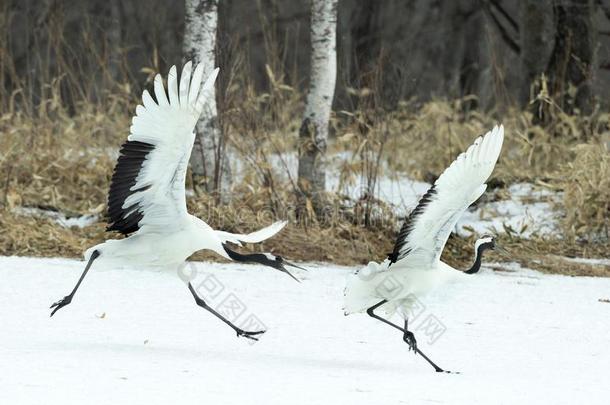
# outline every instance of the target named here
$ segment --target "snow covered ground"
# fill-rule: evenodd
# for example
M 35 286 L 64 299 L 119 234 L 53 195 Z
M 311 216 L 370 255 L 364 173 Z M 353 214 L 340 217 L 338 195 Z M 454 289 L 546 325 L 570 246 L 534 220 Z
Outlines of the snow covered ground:
M 610 303 L 610 279 L 545 275 L 528 270 L 494 272 L 486 269 L 466 283 L 453 285 L 421 300 L 423 305 L 412 325 L 422 351 L 443 367 L 461 374 L 437 374 L 421 359 L 411 353 L 397 332 L 363 315 L 343 316 L 341 309 L 343 281 L 348 268 L 312 264 L 300 284 L 277 272 L 256 266 L 198 263 L 195 285 L 218 310 L 227 311 L 240 324 L 247 319 L 265 324 L 269 329 L 256 344 L 235 336 L 228 327 L 194 304 L 192 297 L 174 272 L 135 270 L 92 270 L 72 303 L 50 319 L 48 305 L 70 292 L 84 265 L 75 260 L 0 257 L 0 404 L 281 404 L 513 404 L 534 403 L 557 404 L 606 404 L 610 393 Z
M 461 217 L 456 226 L 459 236 L 469 236 L 471 232 L 466 229 L 470 228 L 479 235 L 490 232 L 498 234 L 505 232 L 505 228 L 510 229 L 513 234 L 526 239 L 535 234 L 540 235 L 558 235 L 558 219 L 561 214 L 553 210 L 553 203 L 557 203 L 562 197 L 560 193 L 554 193 L 528 183 L 517 183 L 507 187 L 508 198 L 480 203 L 476 207 L 472 207 Z

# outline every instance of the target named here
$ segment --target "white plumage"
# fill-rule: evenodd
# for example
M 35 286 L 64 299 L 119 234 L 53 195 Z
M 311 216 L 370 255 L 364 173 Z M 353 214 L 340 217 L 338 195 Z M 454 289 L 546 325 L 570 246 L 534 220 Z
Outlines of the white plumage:
M 92 263 L 109 265 L 158 266 L 178 268 L 193 252 L 205 249 L 210 250 L 228 259 L 244 262 L 253 262 L 269 266 L 289 274 L 284 265 L 295 266 L 280 257 L 267 254 L 241 254 L 230 249 L 227 243 L 258 243 L 275 235 L 286 225 L 285 221 L 277 222 L 261 230 L 248 234 L 236 234 L 212 229 L 207 223 L 187 212 L 185 193 L 185 181 L 188 163 L 195 137 L 195 126 L 209 97 L 218 73 L 216 68 L 202 85 L 203 65 L 198 65 L 192 73 L 192 65 L 189 61 L 184 67 L 179 82 L 176 67 L 170 69 L 167 82 L 167 94 L 160 74 L 154 78 L 154 100 L 148 91 L 144 91 L 141 105 L 137 106 L 127 141 L 122 147 L 112 179 L 108 197 L 109 230 L 121 232 L 128 238 L 106 241 L 85 251 L 85 258 L 88 262 L 86 269 L 71 294 L 54 304 L 52 315 L 60 308 L 70 303 L 73 296 Z M 215 313 L 220 318 L 234 328 L 239 335 L 250 337 L 261 332 L 250 333 L 237 328 Z M 189 283 L 189 288 L 200 306 L 210 310 L 202 299 L 198 297 Z
M 478 139 L 447 168 L 423 197 L 403 225 L 393 251 L 386 260 L 379 264 L 372 262 L 355 274 L 349 276 L 345 292 L 345 310 L 346 314 L 364 311 L 383 300 L 387 301 L 380 308 L 390 315 L 398 310 L 407 318 L 415 297 L 419 298 L 440 285 L 463 276 L 464 272 L 455 269 L 440 260 L 441 253 L 448 238 L 460 217 L 468 207 L 482 195 L 486 189 L 485 182 L 491 174 L 501 151 L 504 135 L 503 126 L 499 126 Z M 492 248 L 496 245 L 492 238 L 487 237 L 477 241 L 476 252 L 482 246 Z
M 135 179 L 122 203 L 119 216 L 110 214 L 116 225 L 117 219 L 127 222 L 132 218 L 137 219 L 137 213 L 142 215 L 134 227 L 125 226 L 109 227 L 130 236 L 126 239 L 110 240 L 86 250 L 85 259 L 89 259 L 93 251 L 100 252 L 99 261 L 147 266 L 177 266 L 196 251 L 207 249 L 229 259 L 223 244 L 227 242 L 237 243 L 241 242 L 256 243 L 272 237 L 285 226 L 286 222 L 279 222 L 251 234 L 243 235 L 214 230 L 205 222 L 187 212 L 185 193 L 185 181 L 188 163 L 195 136 L 194 129 L 220 69 L 215 69 L 202 86 L 203 65 L 199 65 L 191 72 L 191 62 L 187 62 L 183 69 L 179 84 L 176 67 L 172 66 L 168 75 L 168 90 L 167 95 L 160 75 L 155 75 L 154 86 L 155 101 L 146 89 L 142 96 L 143 105 L 137 105 L 127 142 L 140 142 L 151 146 L 143 161 Z M 114 185 L 130 175 L 130 170 L 138 170 L 127 166 L 123 177 L 120 161 L 115 171 L 109 196 L 110 206 L 113 199 Z

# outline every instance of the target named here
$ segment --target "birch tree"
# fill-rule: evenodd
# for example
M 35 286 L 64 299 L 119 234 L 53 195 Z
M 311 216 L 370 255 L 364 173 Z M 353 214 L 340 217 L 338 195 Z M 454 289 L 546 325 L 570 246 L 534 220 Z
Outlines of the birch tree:
M 337 69 L 336 42 L 337 0 L 311 0 L 311 55 L 310 80 L 303 120 L 299 132 L 299 163 L 298 167 L 299 205 L 299 215 L 302 216 L 309 200 L 315 212 L 319 217 L 324 206 L 324 195 L 326 179 L 326 154 L 329 122 L 335 88 Z
M 226 202 L 229 198 L 229 191 L 231 180 L 230 164 L 226 158 L 226 144 L 219 127 L 215 94 L 215 90 L 213 88 L 210 98 L 196 127 L 196 136 L 190 162 L 194 185 L 201 187 L 208 193 L 216 192 L 222 201 Z M 204 77 L 208 76 L 215 67 L 216 60 L 215 56 L 216 40 L 218 20 L 218 0 L 186 0 L 185 7 L 185 27 L 183 51 L 186 60 L 192 60 L 194 64 L 203 63 L 204 67 Z

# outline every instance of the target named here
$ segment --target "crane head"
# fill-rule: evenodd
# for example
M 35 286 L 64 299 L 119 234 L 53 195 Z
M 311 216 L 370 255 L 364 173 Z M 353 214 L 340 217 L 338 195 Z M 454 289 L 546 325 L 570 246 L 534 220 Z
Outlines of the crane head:
M 475 243 L 475 251 L 479 252 L 479 248 L 482 251 L 488 249 L 495 250 L 496 246 L 495 237 L 490 235 L 484 235 L 478 239 Z
M 508 256 L 508 251 L 497 244 L 495 236 L 489 235 L 484 235 L 478 239 L 475 243 L 475 251 L 480 253 L 485 250 L 489 249 L 492 250 L 497 251 L 507 256 Z

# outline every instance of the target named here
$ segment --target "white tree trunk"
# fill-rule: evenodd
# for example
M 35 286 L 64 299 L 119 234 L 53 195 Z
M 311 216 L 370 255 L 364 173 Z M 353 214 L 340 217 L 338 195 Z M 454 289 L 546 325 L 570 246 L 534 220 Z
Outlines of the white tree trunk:
M 230 166 L 225 153 L 226 145 L 219 126 L 215 95 L 215 89 L 213 89 L 210 98 L 196 127 L 196 136 L 190 161 L 195 185 L 203 187 L 206 192 L 218 192 L 222 201 L 226 202 L 230 195 L 229 190 L 231 182 Z M 215 54 L 218 13 L 218 0 L 186 0 L 185 9 L 185 29 L 183 51 L 186 60 L 193 60 L 193 64 L 202 63 L 204 67 L 204 77 L 208 76 L 215 67 Z
M 311 0 L 311 66 L 309 90 L 307 96 L 305 112 L 299 134 L 300 149 L 299 154 L 298 182 L 300 190 L 300 207 L 309 198 L 318 216 L 323 208 L 326 174 L 326 154 L 329 123 L 335 88 L 337 69 L 336 41 L 337 5 L 338 0 Z

